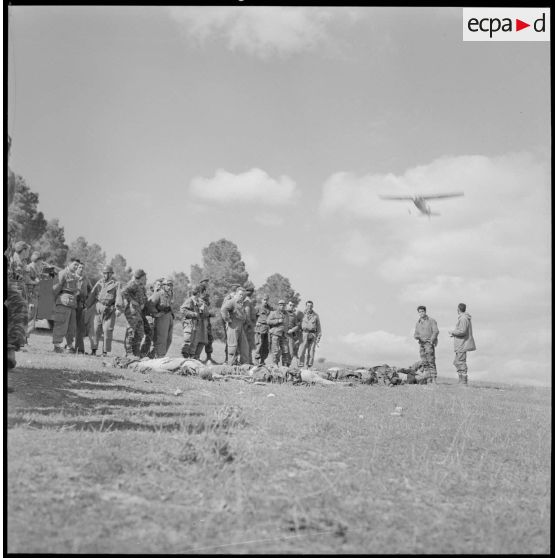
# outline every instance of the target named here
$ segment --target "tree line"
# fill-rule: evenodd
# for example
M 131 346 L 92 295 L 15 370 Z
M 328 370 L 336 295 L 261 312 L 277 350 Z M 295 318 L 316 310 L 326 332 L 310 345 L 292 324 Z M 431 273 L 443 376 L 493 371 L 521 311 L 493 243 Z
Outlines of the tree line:
M 39 195 L 31 190 L 22 176 L 16 175 L 16 190 L 13 202 L 8 211 L 8 231 L 12 244 L 21 239 L 30 245 L 33 251 L 38 251 L 46 263 L 62 268 L 73 257 L 78 257 L 84 264 L 86 277 L 94 284 L 102 275 L 102 268 L 107 262 L 106 253 L 99 244 L 90 243 L 81 235 L 68 245 L 65 238 L 64 228 L 57 218 L 47 220 L 39 208 Z M 174 314 L 178 317 L 180 306 L 188 295 L 192 285 L 198 284 L 201 279 L 205 278 L 209 279 L 208 290 L 212 306 L 219 309 L 232 284 L 254 286 L 256 298 L 261 298 L 264 294 L 269 296 L 271 304 L 275 305 L 280 299 L 292 300 L 299 304 L 300 296 L 292 287 L 288 278 L 278 273 L 273 274 L 258 288 L 251 282 L 239 249 L 235 243 L 223 238 L 203 247 L 201 265 L 195 264 L 191 265 L 189 275 L 182 271 L 175 271 L 170 275 L 174 283 L 174 299 L 173 308 Z M 117 254 L 108 262 L 114 269 L 114 278 L 124 284 L 132 278 L 132 269 L 128 266 L 126 258 L 121 254 Z M 217 337 L 222 338 L 220 326 L 215 331 Z M 216 324 L 220 318 L 215 317 Z

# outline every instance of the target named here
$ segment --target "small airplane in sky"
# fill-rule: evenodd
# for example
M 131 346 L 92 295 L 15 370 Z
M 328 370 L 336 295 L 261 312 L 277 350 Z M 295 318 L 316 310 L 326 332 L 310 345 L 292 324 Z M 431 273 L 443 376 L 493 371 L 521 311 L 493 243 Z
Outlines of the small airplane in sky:
M 426 202 L 427 200 L 449 198 L 463 196 L 464 192 L 454 192 L 454 193 L 408 196 L 398 196 L 380 195 L 380 198 L 386 200 L 411 200 L 417 208 L 418 208 L 422 215 L 427 215 L 428 217 L 441 215 L 438 213 L 432 212 L 431 208 Z

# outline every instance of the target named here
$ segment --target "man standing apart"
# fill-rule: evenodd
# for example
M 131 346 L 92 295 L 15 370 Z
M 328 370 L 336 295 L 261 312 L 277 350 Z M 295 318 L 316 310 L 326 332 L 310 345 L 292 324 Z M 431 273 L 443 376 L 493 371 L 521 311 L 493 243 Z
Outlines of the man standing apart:
M 279 365 L 280 359 L 283 366 L 289 366 L 291 358 L 289 352 L 287 336 L 288 322 L 288 316 L 285 307 L 285 300 L 278 300 L 278 309 L 271 312 L 268 317 L 267 322 L 270 328 L 269 332 L 271 341 L 271 348 L 272 362 Z
M 295 305 L 293 301 L 289 301 L 286 308 L 287 319 L 288 321 L 286 335 L 289 353 L 291 363 L 293 358 L 298 358 L 299 340 L 299 336 L 301 329 L 301 319 L 295 309 Z
M 467 385 L 468 381 L 468 369 L 466 361 L 467 351 L 472 351 L 477 350 L 473 336 L 471 317 L 466 311 L 466 304 L 460 302 L 457 307 L 458 317 L 457 325 L 454 330 L 449 332 L 450 336 L 454 338 L 454 344 L 455 358 L 453 363 L 459 376 L 459 384 Z
M 173 297 L 173 282 L 171 278 L 167 278 L 162 281 L 160 289 L 154 290 L 153 294 L 149 297 L 147 304 L 147 312 L 154 317 L 154 349 L 156 358 L 161 358 L 166 355 L 172 342 L 172 336 L 174 321 L 174 315 L 171 308 Z
M 116 304 L 117 312 L 117 317 L 123 310 L 128 325 L 125 335 L 124 344 L 126 355 L 140 356 L 140 345 L 144 332 L 144 317 L 143 313 L 147 300 L 147 296 L 145 288 L 147 278 L 144 270 L 139 269 L 134 272 L 134 276 L 122 289 Z
M 73 343 L 76 332 L 76 319 L 77 297 L 79 291 L 78 282 L 78 278 L 75 273 L 78 266 L 81 262 L 77 258 L 73 258 L 65 269 L 61 270 L 58 275 L 58 281 L 53 286 L 53 292 L 55 296 L 55 310 L 54 315 L 53 338 L 54 352 L 62 353 L 63 349 L 60 345 L 65 336 L 68 352 L 74 352 Z
M 96 354 L 100 338 L 103 337 L 103 350 L 102 355 L 105 356 L 111 352 L 112 344 L 113 332 L 116 319 L 115 306 L 120 287 L 120 283 L 113 279 L 114 271 L 112 265 L 105 265 L 103 269 L 103 278 L 96 283 L 86 301 L 86 306 L 90 307 L 95 304 L 94 329 L 95 333 L 94 342 L 92 345 L 92 354 Z
M 244 324 L 246 320 L 246 316 L 244 308 L 244 299 L 246 295 L 245 289 L 239 286 L 232 298 L 225 300 L 221 308 L 221 315 L 226 325 L 227 353 L 227 361 L 230 366 L 236 363 L 237 355 L 240 364 L 244 364 L 248 363 L 248 344 L 245 333 Z
M 260 364 L 263 365 L 269 354 L 269 326 L 267 322 L 268 317 L 273 308 L 269 303 L 269 295 L 263 295 L 261 304 L 256 307 L 255 343 L 255 356 L 256 364 Z
M 419 315 L 419 319 L 415 327 L 414 337 L 419 343 L 420 358 L 424 366 L 426 374 L 427 383 L 436 383 L 437 373 L 435 358 L 435 348 L 437 344 L 438 336 L 439 332 L 437 324 L 435 320 L 427 316 L 425 306 L 421 305 L 416 308 Z
M 302 332 L 302 343 L 299 350 L 298 365 L 310 369 L 313 365 L 316 346 L 317 346 L 321 339 L 322 333 L 319 315 L 313 309 L 313 301 L 307 301 L 301 324 Z

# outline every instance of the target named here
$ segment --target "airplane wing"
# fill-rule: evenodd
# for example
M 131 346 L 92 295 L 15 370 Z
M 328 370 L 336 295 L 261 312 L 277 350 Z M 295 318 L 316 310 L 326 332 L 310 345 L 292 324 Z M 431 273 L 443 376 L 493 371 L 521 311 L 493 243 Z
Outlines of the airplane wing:
M 446 198 L 463 196 L 465 194 L 462 192 L 454 192 L 456 193 L 438 194 L 420 196 L 421 198 L 425 200 L 438 199 Z
M 381 195 L 379 196 L 381 199 L 390 200 L 414 200 L 414 197 L 412 196 L 389 196 Z

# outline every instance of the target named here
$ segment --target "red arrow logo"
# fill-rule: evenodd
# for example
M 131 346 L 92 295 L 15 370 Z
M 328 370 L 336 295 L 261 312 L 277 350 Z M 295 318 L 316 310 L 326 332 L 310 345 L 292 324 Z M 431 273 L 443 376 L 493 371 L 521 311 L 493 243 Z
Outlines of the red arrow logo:
M 516 19 L 516 31 L 519 31 L 526 28 L 530 26 L 531 25 L 519 19 Z

